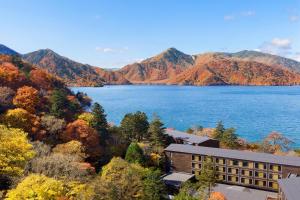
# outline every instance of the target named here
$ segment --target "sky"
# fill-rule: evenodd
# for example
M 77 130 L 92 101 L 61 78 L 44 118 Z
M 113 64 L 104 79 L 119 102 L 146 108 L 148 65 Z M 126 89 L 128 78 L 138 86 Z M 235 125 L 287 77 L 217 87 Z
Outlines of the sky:
M 137 62 L 157 54 L 173 46 L 186 54 L 195 54 L 214 51 L 236 52 L 242 50 L 254 50 L 266 52 L 300 60 L 300 0 L 125 0 L 25 0 L 0 0 L 0 21 L 1 25 L 0 38 L 0 43 L 5 45 L 21 53 L 26 53 L 41 49 L 49 48 L 60 54 L 76 61 L 106 68 L 118 68 L 130 63 Z

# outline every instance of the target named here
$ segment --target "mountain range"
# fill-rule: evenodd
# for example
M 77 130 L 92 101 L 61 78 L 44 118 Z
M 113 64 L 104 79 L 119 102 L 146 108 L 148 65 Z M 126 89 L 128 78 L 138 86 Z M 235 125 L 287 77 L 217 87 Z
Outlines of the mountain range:
M 62 79 L 69 86 L 100 86 L 114 84 L 163 84 L 186 85 L 300 85 L 300 62 L 290 59 L 265 53 L 254 51 L 242 51 L 235 53 L 216 52 L 193 55 L 189 55 L 181 52 L 174 48 L 170 48 L 163 52 L 157 55 L 137 63 L 127 65 L 117 70 L 109 70 L 77 62 L 60 55 L 49 49 L 44 49 L 25 54 L 21 54 L 3 45 L 0 45 L 0 54 L 20 56 L 26 61 L 35 65 Z

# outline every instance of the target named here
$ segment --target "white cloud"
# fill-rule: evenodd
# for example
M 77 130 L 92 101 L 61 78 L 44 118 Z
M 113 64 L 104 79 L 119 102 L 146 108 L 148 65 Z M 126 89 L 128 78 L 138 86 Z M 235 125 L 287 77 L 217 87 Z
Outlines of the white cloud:
M 250 11 L 245 11 L 240 14 L 243 16 L 253 16 L 257 13 L 255 11 L 249 10 Z
M 271 44 L 280 48 L 289 49 L 291 49 L 291 43 L 290 39 L 284 38 L 280 39 L 282 38 L 274 38 L 273 40 L 272 38 Z
M 129 50 L 129 48 L 127 47 L 118 48 L 102 47 L 97 47 L 95 48 L 97 52 L 106 53 L 122 53 Z
M 298 15 L 293 15 L 289 17 L 289 20 L 292 22 L 296 22 L 300 20 L 300 16 Z
M 271 41 L 265 42 L 258 48 L 259 51 L 276 55 L 284 56 L 287 57 L 291 55 L 292 43 L 290 39 L 284 38 L 273 38 Z
M 226 21 L 234 20 L 235 18 L 235 16 L 231 15 L 225 15 L 224 18 L 225 22 Z

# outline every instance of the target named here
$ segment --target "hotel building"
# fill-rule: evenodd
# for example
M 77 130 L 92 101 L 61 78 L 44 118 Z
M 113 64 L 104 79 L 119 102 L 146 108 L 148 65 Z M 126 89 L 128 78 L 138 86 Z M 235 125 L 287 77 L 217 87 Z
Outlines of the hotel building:
M 201 173 L 202 162 L 206 159 L 212 159 L 217 173 L 217 177 L 220 182 L 267 190 L 278 191 L 278 180 L 293 175 L 293 176 L 300 175 L 300 157 L 280 156 L 264 153 L 251 152 L 247 151 L 233 150 L 217 148 L 198 146 L 179 144 L 171 144 L 165 149 L 165 153 L 169 161 L 169 170 L 172 172 L 183 172 L 197 175 Z

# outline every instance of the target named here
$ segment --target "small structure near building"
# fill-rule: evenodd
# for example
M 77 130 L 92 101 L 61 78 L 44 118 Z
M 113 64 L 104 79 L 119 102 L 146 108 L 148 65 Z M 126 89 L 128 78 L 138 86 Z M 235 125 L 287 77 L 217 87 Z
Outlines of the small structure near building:
M 299 200 L 300 198 L 300 177 L 292 177 L 294 178 L 289 178 L 278 180 L 279 187 L 278 200 Z
M 185 144 L 197 146 L 202 146 L 219 148 L 219 141 L 205 136 L 200 136 L 180 131 L 173 129 L 169 128 L 167 129 L 166 129 L 165 133 L 173 138 L 176 143 L 181 144 Z
M 162 177 L 163 182 L 169 187 L 173 188 L 174 189 L 179 189 L 182 185 L 184 183 L 188 181 L 193 179 L 195 176 L 196 175 L 187 173 L 179 172 L 175 172 L 166 175 Z

